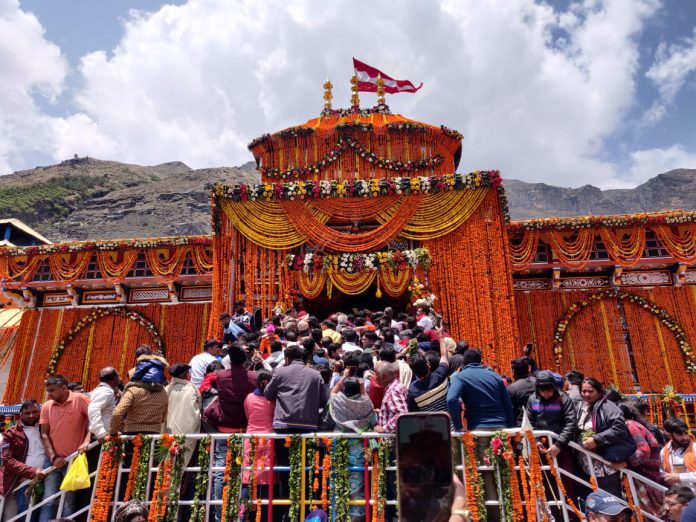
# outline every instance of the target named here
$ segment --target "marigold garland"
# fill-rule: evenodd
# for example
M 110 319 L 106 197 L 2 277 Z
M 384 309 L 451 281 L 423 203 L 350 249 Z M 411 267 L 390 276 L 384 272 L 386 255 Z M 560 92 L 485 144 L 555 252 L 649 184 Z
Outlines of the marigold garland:
M 323 439 L 325 447 L 325 451 L 322 463 L 321 495 L 321 500 L 322 510 L 327 511 L 328 507 L 329 483 L 329 478 L 331 471 L 331 458 L 330 449 L 332 443 L 330 439 Z
M 239 513 L 241 495 L 243 452 L 243 441 L 240 435 L 234 434 L 228 438 L 228 448 L 226 456 L 225 471 L 223 482 L 221 520 L 225 522 L 235 521 Z
M 164 355 L 164 341 L 157 328 L 151 321 L 138 311 L 125 307 L 115 307 L 111 308 L 101 307 L 93 310 L 86 316 L 79 320 L 76 324 L 52 351 L 46 371 L 50 375 L 54 374 L 59 360 L 67 344 L 71 342 L 79 333 L 82 329 L 93 324 L 98 319 L 106 316 L 113 315 L 121 316 L 137 322 L 144 327 L 153 338 L 154 347 L 160 354 Z
M 583 520 L 583 514 L 573 501 L 569 496 L 566 490 L 559 473 L 557 469 L 552 456 L 546 452 L 545 457 L 551 473 L 566 503 L 580 520 Z
M 483 480 L 478 471 L 477 464 L 475 438 L 469 431 L 462 436 L 465 453 L 465 464 L 464 468 L 465 474 L 465 485 L 467 505 L 473 522 L 485 522 L 487 519 L 487 509 L 485 503 L 485 496 L 483 484 Z
M 150 471 L 150 458 L 152 450 L 152 436 L 148 435 L 142 437 L 142 443 L 138 460 L 137 467 L 134 472 L 134 465 L 131 463 L 131 474 L 135 473 L 135 477 L 133 485 L 132 495 L 132 499 L 136 500 L 145 501 L 147 498 L 147 484 Z
M 137 434 L 132 440 L 133 446 L 133 451 L 127 483 L 123 501 L 128 502 L 131 498 L 135 482 L 140 461 L 141 450 L 143 441 L 141 434 Z
M 558 321 L 554 335 L 554 351 L 557 365 L 560 366 L 563 354 L 562 345 L 571 322 L 578 313 L 595 302 L 607 299 L 613 299 L 626 300 L 644 308 L 656 316 L 659 321 L 670 329 L 678 344 L 684 358 L 687 371 L 691 373 L 696 373 L 696 361 L 692 348 L 682 327 L 667 311 L 646 299 L 636 294 L 616 289 L 608 289 L 590 295 L 582 301 L 570 305 L 562 318 Z
M 90 522 L 105 522 L 108 520 L 110 507 L 111 503 L 114 498 L 115 486 L 117 478 L 119 465 L 124 456 L 123 451 L 123 442 L 120 438 L 109 439 L 103 444 L 101 455 L 101 460 L 96 480 L 94 496 L 92 503 Z
M 623 481 L 624 491 L 626 495 L 627 502 L 630 510 L 636 514 L 637 520 L 639 522 L 644 522 L 644 517 L 640 507 L 636 505 L 631 488 L 628 479 L 624 474 Z

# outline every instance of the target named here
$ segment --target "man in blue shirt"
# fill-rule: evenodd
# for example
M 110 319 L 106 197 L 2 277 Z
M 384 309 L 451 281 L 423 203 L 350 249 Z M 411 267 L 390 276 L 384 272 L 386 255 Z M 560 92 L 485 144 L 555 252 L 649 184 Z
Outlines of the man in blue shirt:
M 481 364 L 481 352 L 476 349 L 469 349 L 464 354 L 463 368 L 451 378 L 447 401 L 448 410 L 452 418 L 454 428 L 458 431 L 462 430 L 460 398 L 464 405 L 464 413 L 467 423 L 467 430 L 509 428 L 515 426 L 512 404 L 509 394 L 501 377 L 496 373 Z

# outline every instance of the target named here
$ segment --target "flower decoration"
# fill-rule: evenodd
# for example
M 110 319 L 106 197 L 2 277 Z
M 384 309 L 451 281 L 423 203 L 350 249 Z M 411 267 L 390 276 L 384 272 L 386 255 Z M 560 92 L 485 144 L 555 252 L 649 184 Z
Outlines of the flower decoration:
M 88 314 L 77 322 L 64 338 L 59 342 L 53 350 L 50 356 L 46 372 L 51 375 L 55 373 L 59 360 L 66 346 L 78 335 L 80 331 L 100 318 L 110 315 L 118 315 L 135 321 L 146 329 L 153 338 L 155 350 L 164 356 L 164 341 L 157 328 L 154 324 L 141 313 L 126 307 L 114 307 L 112 308 L 98 308 L 93 310 Z
M 345 152 L 351 150 L 379 168 L 399 172 L 403 171 L 407 172 L 434 168 L 440 165 L 444 160 L 441 155 L 435 155 L 426 159 L 401 161 L 383 158 L 372 152 L 359 142 L 349 137 L 343 137 L 338 140 L 333 148 L 318 161 L 303 167 L 292 167 L 284 170 L 274 167 L 259 166 L 257 170 L 265 177 L 287 179 L 318 174 L 326 167 L 337 161 Z
M 556 230 L 579 229 L 598 227 L 605 227 L 612 228 L 639 225 L 645 226 L 664 225 L 676 225 L 696 222 L 696 212 L 689 212 L 681 210 L 673 210 L 675 211 L 612 215 L 542 218 L 523 221 L 511 222 L 509 228 L 512 233 L 524 230 Z
M 29 256 L 59 253 L 69 253 L 89 251 L 119 251 L 144 248 L 159 248 L 194 245 L 199 246 L 212 246 L 212 236 L 177 236 L 175 237 L 149 238 L 142 239 L 118 240 L 79 241 L 58 243 L 46 245 L 19 247 L 0 247 L 0 255 L 11 256 L 29 255 Z
M 400 270 L 421 268 L 426 269 L 430 266 L 431 260 L 429 251 L 423 247 L 412 250 L 402 251 L 392 251 L 369 253 L 364 254 L 358 253 L 325 254 L 320 252 L 307 252 L 300 254 L 288 254 L 286 260 L 287 265 L 290 270 L 308 273 L 319 272 L 326 272 L 330 270 L 336 270 L 346 272 L 355 272 L 377 270 L 381 268 L 388 268 Z
M 554 352 L 556 356 L 556 364 L 560 366 L 563 354 L 562 346 L 571 322 L 577 313 L 594 303 L 604 299 L 616 299 L 629 301 L 645 309 L 656 316 L 673 334 L 685 359 L 686 368 L 689 373 L 696 373 L 696 361 L 693 350 L 681 325 L 665 310 L 654 303 L 636 294 L 612 288 L 601 291 L 591 295 L 582 301 L 571 304 L 556 325 L 554 336 Z

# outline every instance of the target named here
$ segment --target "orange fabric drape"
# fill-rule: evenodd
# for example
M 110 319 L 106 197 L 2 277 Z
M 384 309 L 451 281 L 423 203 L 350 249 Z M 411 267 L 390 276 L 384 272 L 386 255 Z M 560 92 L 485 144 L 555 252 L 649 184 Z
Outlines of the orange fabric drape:
M 401 203 L 395 216 L 390 220 L 375 229 L 365 233 L 347 234 L 339 232 L 325 225 L 312 214 L 302 201 L 292 200 L 285 200 L 280 202 L 281 207 L 296 230 L 311 243 L 322 245 L 329 250 L 340 252 L 369 252 L 385 245 L 392 241 L 404 227 L 415 213 L 420 202 L 419 196 L 411 196 L 408 204 Z

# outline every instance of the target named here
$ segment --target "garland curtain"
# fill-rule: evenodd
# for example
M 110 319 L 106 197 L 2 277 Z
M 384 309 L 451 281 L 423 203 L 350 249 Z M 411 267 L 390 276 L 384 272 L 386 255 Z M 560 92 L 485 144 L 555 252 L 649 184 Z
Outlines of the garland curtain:
M 619 304 L 615 298 L 594 303 L 576 314 L 568 327 L 563 344 L 562 373 L 574 368 L 605 383 L 614 383 L 624 392 L 633 392 L 635 376 L 642 392 L 661 392 L 666 385 L 671 385 L 680 393 L 696 393 L 696 376 L 687 372 L 685 362 L 673 332 L 650 312 L 637 304 L 624 300 Z M 536 349 L 534 356 L 541 367 L 555 368 L 555 355 L 553 351 L 554 333 L 558 322 L 572 304 L 586 300 L 594 291 L 554 291 L 536 290 L 515 293 L 520 341 L 534 343 Z M 649 290 L 631 288 L 630 292 L 640 296 L 665 309 L 682 327 L 690 341 L 696 340 L 696 324 L 693 320 L 696 309 L 696 285 L 679 287 L 660 287 Z M 625 336 L 626 332 L 630 343 L 630 352 Z M 623 319 L 627 325 L 624 333 Z
M 512 263 L 515 270 L 525 269 L 533 262 L 540 242 L 550 246 L 555 257 L 562 266 L 572 269 L 578 269 L 584 267 L 590 259 L 594 244 L 597 238 L 601 239 L 612 261 L 626 268 L 634 266 L 640 261 L 646 246 L 646 231 L 652 230 L 660 244 L 670 256 L 678 261 L 690 264 L 696 263 L 696 223 L 688 223 L 676 225 L 649 225 L 641 224 L 613 226 L 594 226 L 586 228 L 557 230 L 551 229 L 540 230 L 532 229 L 517 230 L 515 234 L 510 236 L 515 240 L 510 246 Z
M 33 398 L 41 401 L 44 396 L 43 376 L 53 349 L 77 322 L 89 315 L 96 308 L 88 307 L 81 308 L 50 308 L 26 310 L 22 316 L 14 346 L 14 354 L 3 399 L 3 404 L 16 404 L 25 399 Z M 79 381 L 87 391 L 98 385 L 98 372 L 102 367 L 115 366 L 122 378 L 126 377 L 127 370 L 133 366 L 135 349 L 142 344 L 150 344 L 152 335 L 135 322 L 116 315 L 110 315 L 101 318 L 82 329 L 66 347 L 58 362 L 57 373 L 64 375 L 71 381 Z M 204 343 L 210 307 L 209 303 L 180 303 L 173 305 L 151 304 L 131 307 L 145 316 L 157 326 L 164 340 L 167 351 L 167 358 L 170 363 L 189 361 L 193 355 L 200 352 Z
M 495 191 L 489 191 L 481 204 L 468 220 L 450 234 L 424 242 L 422 246 L 429 250 L 433 261 L 428 273 L 429 283 L 436 298 L 435 305 L 450 322 L 449 329 L 455 338 L 467 340 L 470 345 L 482 349 L 485 360 L 505 373 L 509 370 L 511 360 L 517 356 L 519 347 L 509 254 L 509 244 L 505 225 Z
M 19 288 L 31 282 L 44 264 L 48 264 L 52 280 L 64 284 L 69 284 L 83 277 L 91 262 L 95 262 L 105 281 L 111 284 L 122 282 L 133 268 L 140 254 L 144 255 L 147 265 L 156 280 L 165 283 L 172 282 L 180 276 L 187 259 L 191 258 L 198 272 L 202 274 L 212 273 L 212 251 L 209 245 L 180 245 L 168 247 L 144 248 L 135 247 L 119 250 L 90 250 L 64 253 L 60 252 L 32 255 L 0 255 L 0 278 L 4 279 L 3 285 L 7 288 Z

